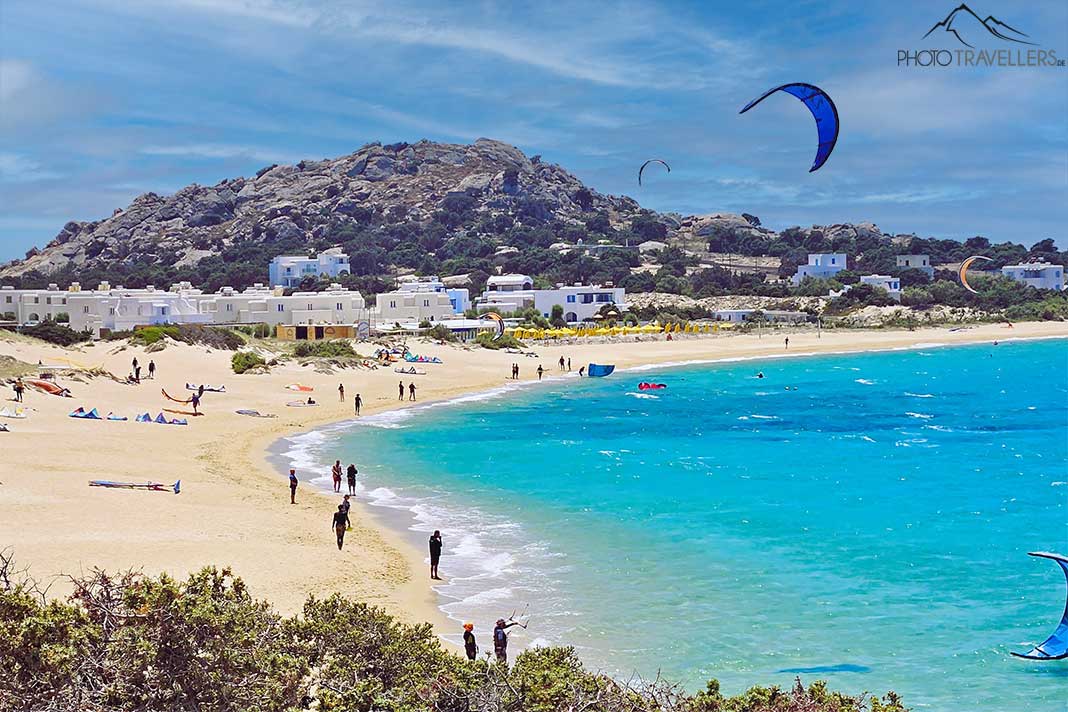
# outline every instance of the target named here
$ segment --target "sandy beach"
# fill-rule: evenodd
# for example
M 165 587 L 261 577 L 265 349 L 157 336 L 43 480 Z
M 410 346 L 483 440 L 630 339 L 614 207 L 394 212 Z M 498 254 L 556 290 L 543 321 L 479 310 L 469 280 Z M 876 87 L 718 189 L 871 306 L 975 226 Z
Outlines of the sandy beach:
M 424 556 L 399 532 L 388 529 L 372 509 L 357 503 L 352 512 L 353 528 L 341 553 L 336 550 L 330 523 L 337 499 L 304 482 L 291 506 L 286 480 L 267 460 L 268 447 L 283 436 L 352 417 L 352 396 L 362 394 L 365 414 L 413 405 L 397 399 L 397 382 L 412 379 L 387 368 L 322 373 L 291 360 L 266 374 L 235 376 L 229 367 L 232 353 L 172 343 L 154 354 L 115 341 L 62 349 L 0 333 L 0 354 L 33 364 L 75 363 L 125 376 L 135 356 L 144 367 L 153 358 L 158 367 L 156 379 L 129 386 L 106 378 L 60 380 L 75 395 L 70 400 L 27 390 L 25 420 L 3 420 L 12 431 L 0 434 L 0 548 L 9 547 L 37 579 L 54 582 L 51 593 L 64 596 L 70 589 L 64 577 L 97 567 L 115 571 L 131 568 L 182 576 L 205 565 L 229 566 L 245 579 L 254 596 L 271 600 L 284 613 L 298 610 L 308 595 L 326 596 L 335 591 L 379 605 L 408 621 L 430 621 L 440 632 L 446 625 L 425 569 Z M 878 330 L 796 331 L 746 335 L 714 335 L 626 344 L 534 345 L 538 358 L 457 346 L 409 343 L 414 352 L 443 359 L 444 365 L 425 367 L 429 374 L 416 377 L 419 402 L 446 399 L 503 385 L 512 362 L 520 362 L 522 380 L 536 380 L 539 362 L 555 378 L 559 356 L 571 359 L 573 370 L 589 362 L 612 363 L 621 368 L 674 362 L 904 348 L 924 344 L 959 344 L 1019 338 L 1068 337 L 1068 325 L 1060 323 L 977 326 L 955 331 L 943 328 L 908 331 Z M 185 398 L 185 382 L 225 384 L 226 394 L 206 393 L 200 416 L 185 427 L 134 423 L 135 414 L 182 406 L 165 400 L 159 389 Z M 88 480 L 182 482 L 182 494 L 103 489 L 86 486 Z M 87 421 L 66 417 L 77 406 L 128 416 L 129 422 Z M 284 388 L 293 382 L 313 386 L 318 408 L 287 408 L 299 395 Z M 259 419 L 234 414 L 241 408 L 276 414 L 277 418 Z M 2 405 L 11 406 L 12 391 L 5 386 Z M 345 385 L 346 400 L 339 403 L 337 384 Z M 325 473 L 297 473 L 302 482 Z M 374 348 L 366 343 L 356 348 L 367 354 Z M 441 573 L 448 576 L 446 551 Z

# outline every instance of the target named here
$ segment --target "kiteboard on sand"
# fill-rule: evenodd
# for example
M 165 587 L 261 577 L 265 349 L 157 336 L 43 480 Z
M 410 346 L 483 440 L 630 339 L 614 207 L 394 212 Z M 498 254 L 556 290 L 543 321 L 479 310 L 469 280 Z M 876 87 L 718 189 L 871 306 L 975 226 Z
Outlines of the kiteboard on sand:
M 171 491 L 175 494 L 180 494 L 180 480 L 176 481 L 173 485 L 167 485 L 153 482 L 141 483 L 136 483 L 118 482 L 102 480 L 93 480 L 89 482 L 89 486 L 116 489 L 129 489 L 153 491 L 166 492 Z

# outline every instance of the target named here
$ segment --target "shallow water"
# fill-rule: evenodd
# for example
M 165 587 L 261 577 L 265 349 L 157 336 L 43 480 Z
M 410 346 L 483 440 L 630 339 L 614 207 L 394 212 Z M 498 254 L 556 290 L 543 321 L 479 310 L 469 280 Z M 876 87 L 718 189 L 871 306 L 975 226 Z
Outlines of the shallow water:
M 514 610 L 530 615 L 529 631 L 516 630 L 513 645 L 572 644 L 590 665 L 615 674 L 664 675 L 696 688 L 715 676 L 729 693 L 751 685 L 821 678 L 848 692 L 897 690 L 914 709 L 1068 709 L 1068 662 L 1033 664 L 1008 656 L 1049 634 L 1064 608 L 1065 583 L 1055 565 L 1025 555 L 1032 550 L 1068 551 L 1068 341 L 1059 340 L 680 367 L 592 379 L 563 378 L 531 388 L 464 399 L 464 403 L 385 415 L 290 439 L 289 454 L 301 468 L 321 467 L 335 457 L 360 464 L 362 496 L 403 513 L 421 542 L 434 527 L 445 532 L 443 607 L 453 618 L 474 620 L 485 650 L 493 620 Z M 642 380 L 665 382 L 668 389 L 638 394 L 635 385 Z

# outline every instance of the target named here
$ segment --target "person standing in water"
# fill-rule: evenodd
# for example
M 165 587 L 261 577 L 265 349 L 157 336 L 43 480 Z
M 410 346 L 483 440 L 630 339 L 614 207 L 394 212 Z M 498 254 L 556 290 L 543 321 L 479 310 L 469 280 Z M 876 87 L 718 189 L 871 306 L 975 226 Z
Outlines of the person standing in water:
M 337 539 L 337 544 L 339 551 L 342 550 L 345 533 L 349 525 L 349 517 L 344 504 L 339 504 L 337 512 L 333 514 L 332 526 L 335 531 Z
M 348 492 L 353 495 L 355 494 L 356 478 L 358 471 L 354 464 L 350 463 L 347 469 L 347 480 Z
M 497 619 L 493 634 L 494 650 L 498 664 L 507 665 L 507 654 L 508 636 L 505 629 L 519 624 L 515 621 L 507 622 L 503 619 Z
M 342 477 L 342 468 L 339 460 L 336 460 L 332 467 L 332 479 L 335 493 L 340 493 Z
M 478 649 L 475 637 L 473 633 L 474 623 L 466 622 L 463 626 L 464 631 L 463 636 L 464 647 L 468 660 L 472 661 L 476 660 Z
M 339 396 L 339 402 L 345 402 L 345 390 L 343 384 L 339 384 L 338 388 Z
M 354 399 L 354 414 L 359 417 L 362 406 L 362 399 L 361 394 L 357 393 Z
M 429 540 L 430 562 L 430 577 L 434 580 L 441 580 L 438 574 L 438 566 L 442 550 L 443 544 L 442 536 L 439 530 L 435 530 Z
M 405 391 L 403 381 L 400 381 L 398 385 L 399 391 L 399 400 L 404 400 L 404 395 Z
M 295 504 L 295 494 L 297 490 L 298 484 L 298 480 L 295 474 L 295 469 L 290 469 L 289 474 L 289 486 L 291 494 L 291 504 Z

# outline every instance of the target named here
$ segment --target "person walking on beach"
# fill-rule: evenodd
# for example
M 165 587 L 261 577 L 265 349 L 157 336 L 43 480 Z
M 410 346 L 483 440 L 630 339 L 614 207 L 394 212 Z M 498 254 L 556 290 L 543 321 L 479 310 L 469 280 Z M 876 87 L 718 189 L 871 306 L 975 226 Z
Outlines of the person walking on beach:
M 290 468 L 289 475 L 289 484 L 291 495 L 291 504 L 296 504 L 295 499 L 295 494 L 297 490 L 298 484 L 298 480 L 295 474 L 295 470 Z
M 507 665 L 507 654 L 508 636 L 505 629 L 519 624 L 515 621 L 507 622 L 503 619 L 497 619 L 493 634 L 494 650 L 498 664 Z
M 138 365 L 134 367 L 134 378 L 135 382 L 140 383 L 141 379 L 140 380 L 140 375 L 141 367 Z
M 543 367 L 539 364 L 537 371 L 538 375 L 539 382 L 542 378 L 544 371 Z
M 349 517 L 344 505 L 342 504 L 338 506 L 338 511 L 333 515 L 332 526 L 335 531 L 337 539 L 337 544 L 339 551 L 342 550 L 345 533 L 349 525 Z
M 399 400 L 404 400 L 404 393 L 405 391 L 403 381 L 400 381 L 398 386 L 399 390 Z
M 350 495 L 346 494 L 343 498 L 343 500 L 340 506 L 341 510 L 347 515 L 351 508 Z M 351 530 L 351 521 L 348 526 Z
M 416 384 L 412 381 L 409 385 L 409 401 L 416 401 Z
M 442 536 L 439 530 L 435 530 L 429 540 L 430 562 L 430 576 L 432 580 L 441 580 L 438 574 L 438 566 L 442 550 L 443 544 Z
M 354 464 L 350 463 L 347 469 L 347 483 L 349 494 L 355 495 L 356 477 L 358 470 Z
M 475 637 L 473 633 L 474 623 L 466 622 L 463 626 L 464 631 L 463 635 L 463 639 L 465 651 L 468 660 L 473 661 L 477 658 L 478 649 Z
M 192 406 L 194 415 L 199 415 L 198 408 L 200 401 L 200 397 L 196 392 L 191 396 L 190 402 Z
M 789 337 L 785 337 L 784 341 L 785 345 L 785 349 L 788 350 L 789 344 Z
M 25 390 L 25 386 L 21 378 L 17 378 L 14 383 L 13 388 L 15 396 L 15 402 L 23 402 L 23 395 Z
M 358 392 L 354 399 L 354 414 L 358 417 L 360 414 L 362 404 L 362 400 L 361 396 Z
M 148 366 L 148 370 L 149 378 L 154 380 L 156 370 L 156 366 L 154 360 L 150 360 Z
M 132 360 L 131 368 L 134 373 L 139 373 L 139 363 L 136 355 Z
M 332 478 L 335 492 L 340 493 L 342 477 L 342 468 L 339 460 L 336 460 L 332 467 Z
M 339 402 L 345 402 L 345 390 L 343 384 L 339 384 L 338 390 L 339 394 Z

